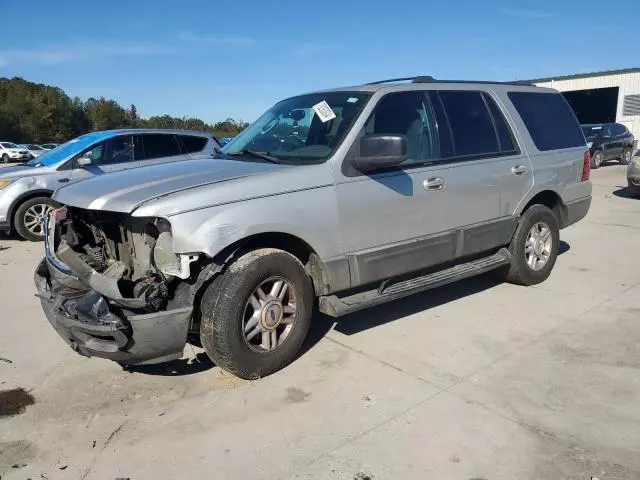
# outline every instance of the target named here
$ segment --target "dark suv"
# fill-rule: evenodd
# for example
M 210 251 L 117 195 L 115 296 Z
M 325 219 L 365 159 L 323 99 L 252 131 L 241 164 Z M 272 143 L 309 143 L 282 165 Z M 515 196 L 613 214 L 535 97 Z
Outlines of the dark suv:
M 581 126 L 590 150 L 591 162 L 591 168 L 596 169 L 600 167 L 603 162 L 614 159 L 619 159 L 621 164 L 627 165 L 633 155 L 635 145 L 635 141 L 634 137 L 624 125 L 617 123 L 606 123 L 604 124 L 589 124 Z

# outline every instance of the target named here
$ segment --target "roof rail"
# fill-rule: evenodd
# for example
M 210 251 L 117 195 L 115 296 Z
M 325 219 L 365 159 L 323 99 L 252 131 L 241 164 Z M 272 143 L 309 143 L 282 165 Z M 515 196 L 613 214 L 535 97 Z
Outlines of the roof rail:
M 367 83 L 366 85 L 375 85 L 380 84 L 397 82 L 406 81 L 412 81 L 413 83 L 417 83 L 420 81 L 434 81 L 433 77 L 429 76 L 416 76 L 412 77 L 408 77 L 396 78 L 384 80 L 376 81 Z
M 413 77 L 407 77 L 384 80 L 366 83 L 366 85 L 374 85 L 405 81 L 411 81 L 411 83 L 431 83 L 435 82 L 440 83 L 460 83 L 467 84 L 471 83 L 490 84 L 510 85 L 527 86 L 536 86 L 533 82 L 525 80 L 507 81 L 509 82 L 498 81 L 464 80 L 440 80 L 436 79 L 431 76 L 417 76 Z

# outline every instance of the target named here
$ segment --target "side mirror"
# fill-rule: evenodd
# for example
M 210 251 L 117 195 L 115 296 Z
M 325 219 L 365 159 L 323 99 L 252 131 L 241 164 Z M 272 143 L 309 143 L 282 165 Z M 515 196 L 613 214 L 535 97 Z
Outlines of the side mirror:
M 92 162 L 91 158 L 83 156 L 84 157 L 79 157 L 77 160 L 77 165 L 82 168 L 89 166 Z
M 363 172 L 367 172 L 382 169 L 391 168 L 397 166 L 406 160 L 407 156 L 407 141 L 405 135 L 384 135 L 376 134 L 366 136 L 360 140 L 360 153 L 353 160 L 354 167 Z

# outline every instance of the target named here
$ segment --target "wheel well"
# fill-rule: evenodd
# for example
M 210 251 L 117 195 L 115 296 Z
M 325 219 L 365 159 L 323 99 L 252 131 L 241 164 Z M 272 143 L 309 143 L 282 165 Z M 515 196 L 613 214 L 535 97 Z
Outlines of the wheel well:
M 561 198 L 555 191 L 547 190 L 538 193 L 529 201 L 522 211 L 521 214 L 533 205 L 538 204 L 548 207 L 555 215 L 558 221 L 560 227 L 562 227 L 563 221 L 563 203 Z
M 54 192 L 43 190 L 39 191 L 31 191 L 25 194 L 14 201 L 9 210 L 7 219 L 10 223 L 13 228 L 15 211 L 19 208 L 20 205 L 29 200 L 33 198 L 40 197 L 45 197 L 50 198 Z

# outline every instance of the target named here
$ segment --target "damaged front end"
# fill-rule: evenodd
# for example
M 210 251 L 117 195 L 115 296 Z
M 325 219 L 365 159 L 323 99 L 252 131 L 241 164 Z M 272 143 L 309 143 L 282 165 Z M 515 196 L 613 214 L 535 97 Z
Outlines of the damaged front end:
M 199 255 L 175 255 L 169 221 L 158 218 L 135 218 L 127 214 L 62 207 L 52 213 L 46 222 L 45 257 L 36 270 L 35 281 L 45 314 L 56 330 L 73 349 L 82 355 L 103 357 L 125 364 L 157 363 L 181 357 L 192 322 L 193 300 L 205 274 L 212 270 L 199 262 Z

